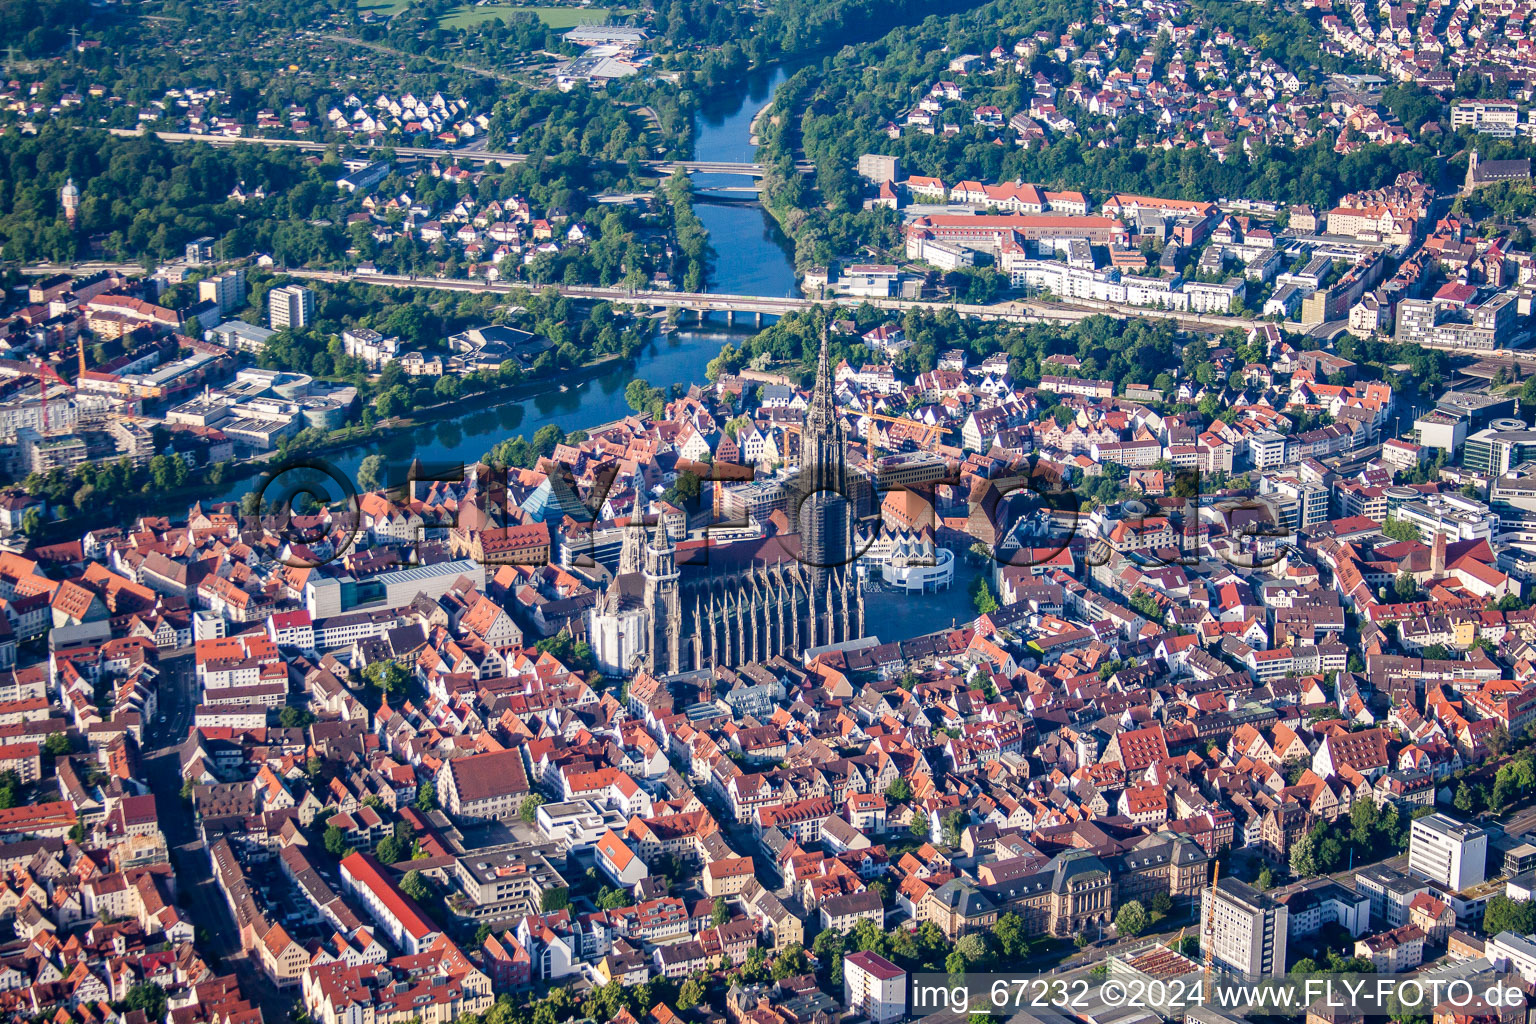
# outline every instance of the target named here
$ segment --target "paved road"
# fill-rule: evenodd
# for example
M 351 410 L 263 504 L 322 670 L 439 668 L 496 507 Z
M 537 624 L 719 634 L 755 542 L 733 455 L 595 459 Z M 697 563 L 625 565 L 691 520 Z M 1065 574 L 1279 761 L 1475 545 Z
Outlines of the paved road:
M 197 698 L 194 659 L 189 648 L 162 655 L 160 661 L 161 675 L 157 718 L 148 724 L 145 731 L 145 745 L 147 750 L 157 750 L 163 747 L 180 744 L 186 737 L 191 726 Z
M 960 316 L 1020 323 L 1073 323 L 1098 315 L 1174 321 L 1182 330 L 1217 335 L 1233 329 L 1245 332 L 1262 321 L 1212 314 L 1193 314 L 1122 304 L 1091 301 L 1069 303 L 1036 299 L 1010 300 L 988 305 L 852 296 L 838 296 L 820 299 L 640 290 L 591 286 L 507 284 L 471 280 L 286 268 L 280 272 L 296 278 L 475 293 L 505 293 L 517 289 L 539 291 L 550 289 L 576 299 L 691 309 L 780 315 L 829 304 L 853 307 L 864 304 L 898 313 L 911 309 L 951 309 Z M 1483 352 L 1421 343 L 1420 347 L 1521 368 L 1524 373 L 1536 372 L 1536 350 Z M 71 264 L 37 263 L 20 267 L 23 274 L 86 273 L 103 270 L 142 274 L 142 265 L 100 261 Z
M 200 948 L 223 959 L 223 969 L 237 974 L 244 992 L 261 1006 L 266 1021 L 288 1020 L 293 998 L 280 993 L 241 948 L 239 931 L 224 897 L 212 877 L 210 859 L 197 830 L 190 805 L 180 798 L 181 781 L 179 755 L 169 747 L 145 758 L 149 783 L 156 801 L 157 815 L 169 847 L 179 901 L 198 930 Z
M 146 730 L 146 776 L 156 802 L 157 816 L 169 848 L 180 903 L 199 932 L 199 948 L 223 959 L 226 970 L 235 971 L 246 994 L 261 1005 L 266 1021 L 288 1020 L 293 998 L 279 992 L 241 948 L 239 931 L 226 901 L 212 876 L 210 859 L 198 831 L 190 804 L 181 798 L 182 779 L 177 745 L 188 735 L 197 699 L 194 660 L 190 649 L 163 655 L 159 713 L 166 721 L 153 721 Z
M 619 287 L 549 285 L 530 289 L 529 285 L 496 283 L 462 279 L 447 279 L 386 275 L 360 275 L 350 271 L 288 270 L 290 276 L 334 282 L 350 282 L 477 293 L 509 292 L 514 289 L 553 290 L 572 298 L 693 310 L 773 315 L 783 315 L 829 304 L 848 306 L 868 305 L 898 313 L 911 309 L 949 309 L 964 317 L 1015 322 L 1073 323 L 1098 315 L 1172 320 L 1185 330 L 1217 334 L 1233 329 L 1246 331 L 1254 322 L 1238 317 L 1185 313 L 1120 304 L 1095 302 L 1067 303 L 1033 299 L 1002 302 L 988 305 L 840 295 L 822 299 L 624 289 Z

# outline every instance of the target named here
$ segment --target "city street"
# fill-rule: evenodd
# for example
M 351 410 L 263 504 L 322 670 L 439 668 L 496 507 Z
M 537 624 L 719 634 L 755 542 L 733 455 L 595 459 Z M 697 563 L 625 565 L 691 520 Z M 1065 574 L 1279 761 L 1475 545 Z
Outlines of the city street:
M 156 802 L 157 815 L 168 845 L 180 902 L 197 930 L 199 951 L 222 959 L 222 970 L 237 973 L 246 993 L 259 1001 L 267 1021 L 287 1020 L 293 999 L 277 991 L 259 968 L 241 949 L 239 929 L 212 875 L 210 859 L 197 829 L 191 805 L 181 797 L 182 779 L 177 747 L 189 732 L 197 703 L 194 656 L 190 648 L 162 654 L 159 715 L 147 725 L 144 761 L 148 784 Z
M 159 700 L 157 716 L 145 725 L 145 747 L 149 752 L 171 745 L 179 745 L 186 737 L 192 724 L 197 702 L 194 654 L 191 647 L 163 653 L 160 658 L 161 680 L 158 690 Z

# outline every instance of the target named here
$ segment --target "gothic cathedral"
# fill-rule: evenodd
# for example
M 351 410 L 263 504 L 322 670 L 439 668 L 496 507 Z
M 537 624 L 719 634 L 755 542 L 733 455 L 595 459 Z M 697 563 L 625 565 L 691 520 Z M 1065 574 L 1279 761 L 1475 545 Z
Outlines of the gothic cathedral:
M 853 503 L 849 500 L 845 436 L 835 408 L 827 342 L 823 337 L 813 393 L 802 426 L 799 474 L 785 484 L 791 516 L 800 535 L 701 548 L 704 558 L 688 560 L 686 573 L 680 572 L 676 548 L 660 520 L 647 536 L 638 496 L 620 556 L 617 575 L 591 617 L 589 633 L 595 656 L 606 672 L 618 674 L 641 670 L 660 675 L 721 664 L 735 665 L 782 655 L 797 657 L 807 650 L 864 636 L 864 591 L 856 566 Z

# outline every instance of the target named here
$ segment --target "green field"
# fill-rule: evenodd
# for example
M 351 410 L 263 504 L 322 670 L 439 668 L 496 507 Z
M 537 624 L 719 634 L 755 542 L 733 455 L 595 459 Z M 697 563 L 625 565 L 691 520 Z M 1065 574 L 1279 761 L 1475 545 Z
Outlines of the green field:
M 622 17 L 635 13 L 632 9 L 616 8 L 543 6 L 484 5 L 465 4 L 438 20 L 441 27 L 453 29 L 474 27 L 521 10 L 535 13 L 545 24 L 554 29 L 566 29 L 579 25 L 604 23 L 610 15 Z M 403 0 L 369 0 L 386 4 L 403 2 Z
M 410 0 L 359 0 L 358 7 L 359 12 L 365 12 L 384 17 L 392 17 L 402 12 L 410 6 Z

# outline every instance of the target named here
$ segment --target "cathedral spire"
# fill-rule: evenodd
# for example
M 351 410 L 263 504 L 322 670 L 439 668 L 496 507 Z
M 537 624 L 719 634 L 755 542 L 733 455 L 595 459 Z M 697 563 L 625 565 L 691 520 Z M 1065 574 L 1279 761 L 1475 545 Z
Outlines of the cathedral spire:
M 807 418 L 807 425 L 826 426 L 835 416 L 833 401 L 833 385 L 830 364 L 828 333 L 824 330 L 821 338 L 816 377 Z
M 635 495 L 627 527 L 623 533 L 618 574 L 640 572 L 643 567 L 643 548 L 645 539 L 644 514 L 642 500 L 641 485 L 637 477 L 635 488 Z
M 665 515 L 659 515 L 650 545 L 653 550 L 660 552 L 671 552 L 674 547 L 665 523 Z
M 834 403 L 828 336 L 825 330 L 822 334 L 814 389 L 803 422 L 801 452 L 801 462 L 805 493 L 826 492 L 846 494 L 844 455 L 845 441 Z

